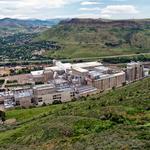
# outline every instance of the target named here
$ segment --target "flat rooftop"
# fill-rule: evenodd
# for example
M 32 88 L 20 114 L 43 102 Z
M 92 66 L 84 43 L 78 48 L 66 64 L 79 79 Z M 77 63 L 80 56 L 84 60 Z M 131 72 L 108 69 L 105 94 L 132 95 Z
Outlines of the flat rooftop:
M 72 64 L 73 69 L 75 67 L 84 68 L 93 67 L 97 67 L 102 65 L 102 63 L 100 63 L 96 61 L 97 62 L 88 62 L 80 63 Z
M 51 83 L 52 84 L 47 84 L 37 85 L 32 88 L 35 90 L 40 90 L 53 89 L 55 88 L 55 85 Z
M 133 66 L 140 65 L 142 63 L 140 62 L 129 62 L 131 63 L 127 63 L 127 67 L 132 67 Z
M 43 75 L 44 71 L 45 70 L 41 70 L 37 71 L 32 71 L 31 74 L 33 76 L 39 76 Z
M 90 92 L 96 92 L 97 90 L 97 88 L 90 86 L 80 86 L 82 87 L 78 87 L 79 94 L 82 94 Z
M 117 73 L 111 74 L 102 74 L 99 79 L 96 80 L 108 79 L 109 78 L 118 76 L 123 75 L 126 73 L 122 71 Z
M 72 67 L 72 69 L 81 73 L 87 73 L 88 71 L 88 70 L 78 67 Z
M 49 81 L 54 84 L 61 84 L 68 83 L 68 81 L 60 78 L 56 79 Z
M 94 69 L 101 72 L 110 70 L 110 68 L 108 67 L 102 66 L 98 66 L 100 67 L 95 67 Z
M 47 67 L 43 70 L 48 71 L 53 71 L 53 72 L 57 71 L 61 71 L 65 70 L 57 66 L 53 66 L 51 67 Z
M 96 71 L 91 71 L 90 70 L 89 75 L 93 77 L 105 75 L 103 73 Z
M 32 94 L 29 90 L 28 92 L 23 92 L 15 93 L 14 96 L 15 98 L 19 98 L 30 97 L 32 96 Z

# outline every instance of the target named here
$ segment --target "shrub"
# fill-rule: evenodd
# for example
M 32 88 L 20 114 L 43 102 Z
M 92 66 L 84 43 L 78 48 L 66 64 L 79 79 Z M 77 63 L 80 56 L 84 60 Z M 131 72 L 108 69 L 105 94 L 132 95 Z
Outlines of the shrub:
M 62 101 L 60 100 L 54 100 L 52 104 L 55 104 L 53 105 L 58 104 L 62 104 Z
M 77 98 L 74 97 L 71 101 L 73 102 L 77 101 Z
M 5 112 L 1 111 L 0 112 L 0 118 L 3 122 L 7 119 L 6 118 Z
M 44 106 L 42 107 L 47 106 L 45 102 L 41 105 Z

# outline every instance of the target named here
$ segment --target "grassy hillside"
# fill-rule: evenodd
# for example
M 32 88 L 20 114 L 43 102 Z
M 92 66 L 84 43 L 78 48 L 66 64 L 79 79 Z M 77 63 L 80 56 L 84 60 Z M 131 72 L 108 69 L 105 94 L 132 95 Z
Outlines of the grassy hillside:
M 89 19 L 73 19 L 71 20 L 63 21 L 58 25 L 41 34 L 40 37 L 36 38 L 36 40 L 50 40 L 58 42 L 62 47 L 63 48 L 59 51 L 51 51 L 46 54 L 50 57 L 59 57 L 68 58 L 89 57 L 105 56 L 116 55 L 131 54 L 135 53 L 150 52 L 150 21 L 149 19 L 145 20 L 125 20 L 119 21 L 103 20 L 97 19 L 99 20 Z
M 11 150 L 13 149 L 18 150 L 22 149 L 23 150 L 43 150 L 89 150 L 102 149 L 106 150 L 111 149 L 129 149 L 148 150 L 150 146 L 150 78 L 149 78 L 116 90 L 108 92 L 109 93 L 99 94 L 85 98 L 81 98 L 80 101 L 71 102 L 66 104 L 48 106 L 39 108 L 26 109 L 20 110 L 11 110 L 6 113 L 7 118 L 16 118 L 18 123 L 14 126 L 1 127 L 2 131 L 0 133 L 0 150 Z

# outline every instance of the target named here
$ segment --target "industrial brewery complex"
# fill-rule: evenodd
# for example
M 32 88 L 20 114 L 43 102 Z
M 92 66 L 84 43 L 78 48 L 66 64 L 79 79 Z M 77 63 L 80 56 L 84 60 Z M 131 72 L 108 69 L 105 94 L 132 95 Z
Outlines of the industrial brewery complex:
M 28 78 L 31 84 L 30 86 L 21 88 L 15 88 L 3 91 L 0 92 L 0 105 L 5 109 L 16 107 L 21 107 L 27 108 L 31 106 L 40 106 L 49 104 L 53 104 L 66 102 L 74 100 L 78 100 L 81 97 L 103 92 L 109 90 L 120 87 L 148 76 L 148 71 L 150 70 L 145 69 L 141 62 L 132 62 L 127 64 L 125 68 L 114 68 L 106 66 L 99 62 L 95 62 L 73 63 L 62 63 L 61 61 L 53 60 L 53 66 L 49 67 L 45 67 L 43 70 L 36 71 L 32 71 Z

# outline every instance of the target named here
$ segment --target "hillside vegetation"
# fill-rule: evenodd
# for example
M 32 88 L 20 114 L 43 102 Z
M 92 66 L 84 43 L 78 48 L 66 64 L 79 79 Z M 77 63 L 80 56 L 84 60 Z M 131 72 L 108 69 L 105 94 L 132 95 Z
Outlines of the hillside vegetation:
M 60 51 L 52 51 L 48 52 L 49 57 L 67 58 L 90 57 L 104 56 L 117 55 L 129 54 L 140 53 L 150 52 L 150 19 L 144 20 L 124 20 L 114 21 L 110 20 L 92 19 L 73 19 L 71 20 L 62 21 L 61 23 L 41 34 L 36 40 L 50 40 L 58 42 L 62 48 Z
M 102 149 L 107 150 L 117 150 L 124 149 L 128 150 L 132 149 L 143 150 L 149 150 L 150 144 L 150 78 L 125 86 L 119 89 L 115 89 L 106 93 L 90 96 L 86 98 L 82 98 L 78 101 L 68 103 L 59 105 L 53 105 L 44 107 L 28 109 L 17 110 L 13 110 L 7 111 L 6 115 L 7 119 L 10 118 L 17 118 L 17 125 L 11 126 L 5 126 L 1 127 L 0 138 L 0 150 L 11 150 L 13 149 L 18 150 L 22 149 L 23 150 L 71 150 L 98 150 Z

